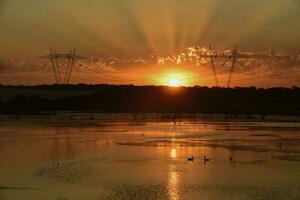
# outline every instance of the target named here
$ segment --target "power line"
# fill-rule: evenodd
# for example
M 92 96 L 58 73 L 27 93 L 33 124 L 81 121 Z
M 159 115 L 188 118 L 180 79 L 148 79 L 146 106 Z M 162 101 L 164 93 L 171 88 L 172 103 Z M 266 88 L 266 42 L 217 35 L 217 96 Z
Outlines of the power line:
M 50 54 L 48 55 L 42 56 L 39 58 L 44 59 L 49 59 L 51 64 L 53 73 L 55 78 L 56 84 L 68 84 L 70 83 L 73 70 L 75 62 L 78 59 L 85 59 L 84 57 L 78 56 L 76 54 L 76 49 L 74 49 L 68 53 L 57 53 L 55 49 L 50 49 Z
M 237 57 L 237 46 L 235 46 L 234 50 L 232 52 L 232 64 L 230 69 L 229 76 L 227 84 L 227 88 L 229 88 L 231 84 L 232 77 L 236 63 Z
M 219 86 L 219 83 L 217 73 L 215 66 L 215 64 L 213 55 L 212 53 L 210 59 L 211 61 L 212 69 L 215 81 L 215 85 L 218 86 Z M 212 45 L 209 45 L 209 48 L 212 52 L 213 50 L 211 46 Z
M 229 76 L 227 82 L 227 88 L 229 88 L 231 84 L 232 78 L 233 73 L 235 68 L 238 57 L 238 54 L 237 47 L 236 45 L 233 51 L 232 49 L 230 56 L 228 56 L 228 58 L 232 58 L 231 63 L 230 71 L 229 72 Z M 215 80 L 215 86 L 219 86 L 219 83 L 218 76 L 215 64 L 214 58 L 223 57 L 223 56 L 224 55 L 220 56 L 217 54 L 215 54 L 214 50 L 213 50 L 211 45 L 209 45 L 210 54 L 209 55 L 214 78 Z

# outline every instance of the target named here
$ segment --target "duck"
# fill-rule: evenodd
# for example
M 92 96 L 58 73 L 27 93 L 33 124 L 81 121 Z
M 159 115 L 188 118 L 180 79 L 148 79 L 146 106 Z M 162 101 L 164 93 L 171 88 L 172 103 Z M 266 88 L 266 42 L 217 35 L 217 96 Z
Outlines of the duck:
M 188 161 L 194 161 L 194 156 L 190 156 L 192 157 L 188 157 L 187 160 Z
M 204 165 L 205 163 L 210 161 L 209 157 L 208 159 L 204 154 L 203 159 Z
M 230 164 L 233 162 L 233 158 L 230 154 L 229 160 Z

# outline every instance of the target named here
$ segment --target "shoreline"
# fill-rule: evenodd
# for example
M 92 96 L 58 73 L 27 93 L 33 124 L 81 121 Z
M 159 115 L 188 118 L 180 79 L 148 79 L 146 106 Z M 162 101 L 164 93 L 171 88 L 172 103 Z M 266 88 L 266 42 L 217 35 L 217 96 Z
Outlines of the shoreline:
M 263 122 L 292 123 L 300 123 L 300 116 L 294 115 L 267 115 L 263 120 L 260 115 L 238 114 L 218 114 L 196 113 L 105 113 L 97 111 L 87 112 L 76 112 L 66 111 L 64 112 L 49 112 L 33 114 L 0 114 L 0 122 L 12 122 L 16 121 L 33 122 L 46 122 L 46 121 L 55 123 L 58 122 L 88 122 L 92 123 L 97 122 L 97 123 L 106 122 L 126 122 L 131 123 L 154 122 L 170 122 L 175 124 L 181 122 L 189 122 L 194 123 L 201 122 L 205 123 L 214 122 Z

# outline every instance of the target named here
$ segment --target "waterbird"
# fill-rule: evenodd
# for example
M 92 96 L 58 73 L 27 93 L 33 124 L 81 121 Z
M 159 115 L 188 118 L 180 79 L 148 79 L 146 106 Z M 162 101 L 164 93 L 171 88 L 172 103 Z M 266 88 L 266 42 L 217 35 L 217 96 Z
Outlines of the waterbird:
M 94 120 L 94 118 L 95 117 L 91 116 L 90 115 L 89 120 Z
M 209 157 L 208 159 L 204 154 L 203 159 L 204 165 L 205 163 L 210 161 Z
M 233 162 L 233 158 L 230 154 L 229 160 L 230 164 Z
M 176 124 L 176 120 L 177 114 L 175 112 L 172 119 L 174 124 L 175 126 Z
M 187 160 L 188 161 L 194 161 L 194 156 L 190 156 L 192 157 L 188 157 Z

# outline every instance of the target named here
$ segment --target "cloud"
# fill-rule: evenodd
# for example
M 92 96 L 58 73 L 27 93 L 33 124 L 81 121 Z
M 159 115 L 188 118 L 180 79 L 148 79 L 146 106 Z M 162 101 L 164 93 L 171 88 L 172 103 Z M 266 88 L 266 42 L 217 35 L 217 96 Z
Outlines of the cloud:
M 127 58 L 113 57 L 109 58 L 97 56 L 89 57 L 83 60 L 78 60 L 74 67 L 73 74 L 75 82 L 97 83 L 102 82 L 115 84 L 118 83 L 127 84 L 131 83 L 138 84 L 150 84 L 142 81 L 150 74 L 158 74 L 166 69 L 179 68 L 183 71 L 193 70 L 193 73 L 197 73 L 202 74 L 202 79 L 210 81 L 205 83 L 197 83 L 200 84 L 212 84 L 213 77 L 211 63 L 211 55 L 213 58 L 217 73 L 221 81 L 226 82 L 232 64 L 233 50 L 229 49 L 224 49 L 211 51 L 208 47 L 194 46 L 173 55 L 165 56 L 160 56 L 152 54 L 143 57 Z M 300 73 L 300 54 L 290 53 L 285 51 L 277 52 L 270 50 L 269 52 L 263 53 L 237 51 L 237 57 L 238 57 L 235 68 L 234 73 L 236 85 L 241 84 L 247 85 L 247 80 L 249 85 L 253 85 L 260 84 L 262 80 L 269 80 L 269 84 L 272 85 L 272 80 L 281 83 L 285 81 L 284 85 L 300 85 L 299 81 Z M 40 83 L 51 83 L 54 79 L 51 65 L 48 59 L 24 59 L 22 60 L 5 60 L 0 61 L 1 71 L 0 75 L 6 82 L 24 84 L 29 83 L 33 84 Z M 65 73 L 63 67 L 60 73 Z M 190 69 L 188 66 L 194 66 Z

